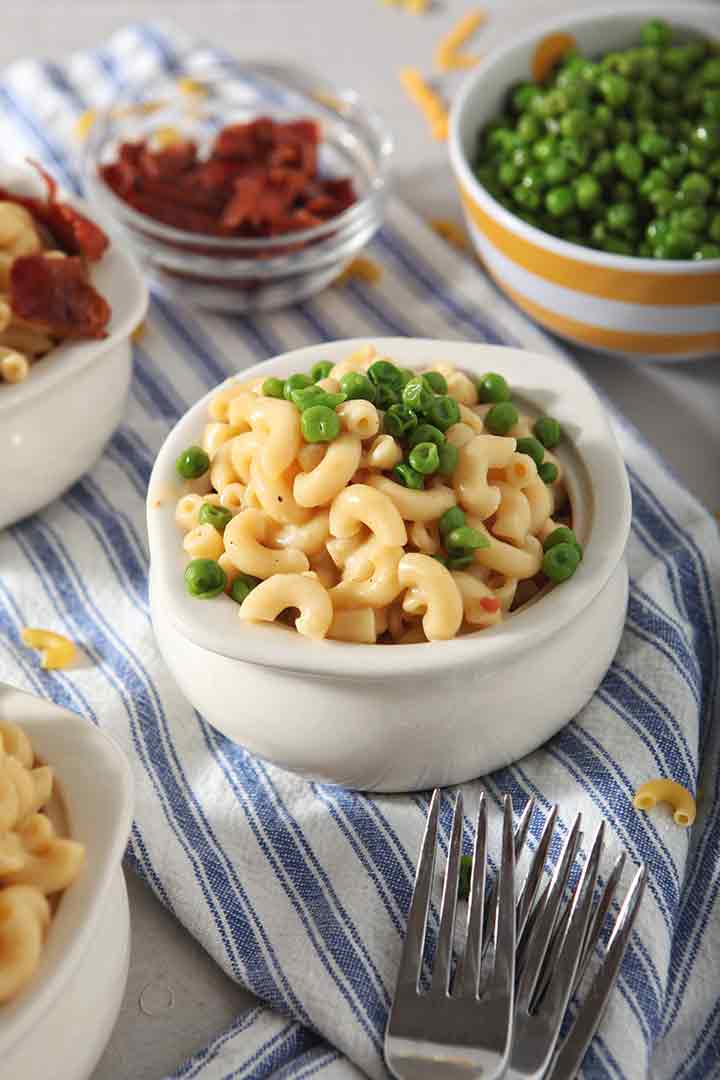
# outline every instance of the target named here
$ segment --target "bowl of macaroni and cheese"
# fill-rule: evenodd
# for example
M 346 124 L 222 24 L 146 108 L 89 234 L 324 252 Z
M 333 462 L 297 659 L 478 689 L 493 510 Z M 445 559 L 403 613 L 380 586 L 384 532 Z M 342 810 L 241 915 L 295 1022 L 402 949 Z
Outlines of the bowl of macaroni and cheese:
M 132 782 L 128 763 L 118 747 L 94 725 L 46 701 L 0 684 L 0 1058 L 2 1075 L 23 1080 L 88 1080 L 108 1040 L 123 997 L 129 961 L 129 924 L 127 896 L 120 866 L 132 820 Z M 67 1031 L 77 1036 L 68 1042 Z
M 561 359 L 504 347 L 413 339 L 332 342 L 286 354 L 233 377 L 190 409 L 169 435 L 154 466 L 147 501 L 152 618 L 159 647 L 185 695 L 210 723 L 255 754 L 310 778 L 360 789 L 398 791 L 459 782 L 513 761 L 546 740 L 590 698 L 608 667 L 622 633 L 628 589 L 624 551 L 630 523 L 629 489 L 621 455 L 599 402 L 582 376 Z
M 24 166 L 0 168 L 0 451 L 5 467 L 0 515 L 0 529 L 38 510 L 67 489 L 95 462 L 123 414 L 131 372 L 131 335 L 146 314 L 148 292 L 134 259 L 114 243 L 88 214 L 81 200 L 59 198 L 53 179 Z

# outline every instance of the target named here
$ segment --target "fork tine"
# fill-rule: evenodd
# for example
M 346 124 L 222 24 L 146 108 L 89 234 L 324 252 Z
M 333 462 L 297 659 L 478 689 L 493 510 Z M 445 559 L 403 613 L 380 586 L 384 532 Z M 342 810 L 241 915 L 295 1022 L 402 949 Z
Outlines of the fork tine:
M 400 964 L 397 987 L 409 986 L 417 990 L 422 963 L 429 906 L 431 896 L 435 858 L 437 828 L 441 796 L 441 789 L 435 789 L 431 800 L 416 873 L 415 886 L 408 916 L 407 929 Z
M 637 871 L 615 922 L 601 968 L 562 1045 L 547 1075 L 547 1080 L 573 1080 L 579 1069 L 588 1047 L 603 1017 L 611 991 L 614 985 L 638 912 L 644 891 L 646 879 L 646 868 L 643 864 Z
M 621 852 L 608 878 L 603 892 L 592 917 L 587 933 L 576 977 L 574 989 L 576 989 L 581 981 L 598 942 L 607 913 L 613 901 L 624 867 L 626 858 L 625 853 Z
M 431 988 L 432 992 L 444 994 L 448 993 L 456 910 L 463 823 L 463 793 L 459 791 L 456 797 L 450 843 L 447 857 L 442 897 L 440 922 Z
M 509 1005 L 506 1051 L 509 1051 L 511 1040 L 515 973 L 516 911 L 514 886 L 515 868 L 515 852 L 512 822 L 512 804 L 510 796 L 506 795 L 504 801 L 504 818 L 501 861 L 499 870 L 494 938 L 494 968 L 482 991 L 505 997 Z
M 557 804 L 552 809 L 546 821 L 528 873 L 522 886 L 518 903 L 517 921 L 518 927 L 518 939 L 522 936 L 530 912 L 536 897 L 537 892 L 541 882 L 549 846 L 552 838 L 558 811 Z
M 526 804 L 515 831 L 514 838 L 514 852 L 516 863 L 519 859 L 526 841 L 529 826 L 536 804 L 535 798 L 531 797 Z M 492 885 L 485 902 L 483 926 L 483 951 L 487 946 L 494 926 L 498 878 Z
M 581 815 L 578 814 L 564 847 L 553 876 L 552 881 L 541 911 L 533 925 L 528 938 L 524 959 L 524 968 L 521 976 L 517 994 L 518 1006 L 527 1011 L 542 971 L 542 965 L 554 928 L 575 852 L 576 840 L 580 830 Z
M 455 977 L 456 994 L 475 996 L 478 988 L 480 952 L 484 914 L 486 874 L 487 824 L 487 807 L 485 794 L 481 793 L 478 809 L 474 845 L 470 889 L 470 898 L 467 917 L 466 946 L 458 961 Z

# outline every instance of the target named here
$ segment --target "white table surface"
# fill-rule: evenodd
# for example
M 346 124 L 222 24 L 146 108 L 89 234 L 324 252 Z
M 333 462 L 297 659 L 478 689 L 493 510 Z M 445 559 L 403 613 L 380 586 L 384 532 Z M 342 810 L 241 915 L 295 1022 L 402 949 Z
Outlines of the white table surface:
M 70 50 L 91 46 L 130 19 L 172 18 L 188 31 L 213 38 L 238 55 L 266 61 L 285 59 L 322 73 L 328 80 L 354 87 L 383 112 L 397 139 L 396 189 L 413 208 L 427 216 L 461 217 L 442 146 L 429 138 L 419 115 L 407 101 L 397 82 L 397 68 L 410 63 L 430 73 L 433 47 L 441 33 L 470 5 L 469 0 L 435 0 L 431 13 L 419 18 L 376 0 L 21 0 L 3 0 L 0 65 L 27 54 L 61 58 Z M 109 1046 L 92 1080 L 158 1080 L 227 1025 L 252 999 L 229 981 L 196 943 L 160 906 L 142 883 L 129 876 L 133 939 L 131 970 L 123 1010 Z M 659 447 L 687 486 L 712 510 L 720 509 L 720 360 L 683 365 L 646 366 L 641 363 L 586 356 L 580 357 L 589 377 L 602 387 L 653 444 Z M 579 0 L 485 0 L 483 7 L 492 13 L 478 43 L 484 50 L 542 19 L 581 5 Z

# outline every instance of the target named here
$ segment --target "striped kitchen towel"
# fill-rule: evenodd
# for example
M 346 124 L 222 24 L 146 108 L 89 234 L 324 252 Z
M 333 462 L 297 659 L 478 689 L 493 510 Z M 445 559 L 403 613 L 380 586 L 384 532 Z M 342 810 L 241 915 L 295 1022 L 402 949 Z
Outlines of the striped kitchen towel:
M 351 283 L 279 313 L 238 319 L 179 309 L 158 295 L 152 300 L 146 336 L 135 348 L 135 373 L 126 415 L 100 462 L 59 501 L 0 535 L 0 678 L 89 716 L 113 734 L 134 764 L 138 806 L 127 861 L 228 974 L 257 994 L 261 1004 L 178 1069 L 174 1077 L 383 1077 L 382 1042 L 428 801 L 427 794 L 370 797 L 303 781 L 253 758 L 209 727 L 183 700 L 157 653 L 148 612 L 144 493 L 156 451 L 170 427 L 189 405 L 226 375 L 278 352 L 327 339 L 390 334 L 490 341 L 550 351 L 558 348 L 501 298 L 473 262 L 453 252 L 396 201 L 370 251 L 385 271 L 379 286 Z M 631 586 L 627 624 L 617 657 L 592 702 L 546 746 L 520 762 L 464 787 L 470 811 L 484 789 L 492 807 L 492 844 L 497 844 L 500 801 L 509 791 L 517 813 L 531 795 L 539 801 L 531 832 L 536 839 L 549 805 L 559 802 L 561 833 L 581 809 L 587 837 L 605 820 L 611 849 L 603 870 L 621 849 L 649 865 L 647 893 L 611 1005 L 584 1064 L 584 1078 L 704 1078 L 720 1075 L 720 841 L 717 591 L 719 562 L 717 526 L 631 427 L 616 418 L 633 490 L 634 512 L 629 551 Z M 105 105 L 123 85 L 206 60 L 211 51 L 164 27 L 131 25 L 102 46 L 58 64 L 18 61 L 0 80 L 0 131 L 3 147 L 26 148 L 73 190 L 78 186 L 70 129 L 85 108 Z M 635 786 L 657 774 L 672 776 L 699 795 L 699 816 L 692 831 L 679 830 L 663 812 L 643 816 L 631 809 Z M 44 671 L 19 641 L 24 623 L 53 627 L 81 643 L 92 663 L 70 671 Z M 451 804 L 448 792 L 441 819 L 447 839 Z

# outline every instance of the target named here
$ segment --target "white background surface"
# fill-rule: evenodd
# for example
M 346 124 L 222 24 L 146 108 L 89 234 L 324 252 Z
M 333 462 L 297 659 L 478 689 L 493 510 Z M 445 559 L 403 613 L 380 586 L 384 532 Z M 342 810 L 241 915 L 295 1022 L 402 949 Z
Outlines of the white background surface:
M 214 39 L 239 56 L 267 61 L 285 59 L 318 72 L 331 81 L 355 88 L 385 116 L 397 140 L 396 189 L 411 206 L 426 216 L 460 216 L 442 144 L 432 142 L 418 113 L 407 101 L 397 82 L 397 68 L 409 63 L 431 74 L 433 49 L 438 39 L 471 4 L 470 0 L 435 0 L 431 13 L 420 18 L 372 0 L 41 0 L 2 0 L 1 65 L 21 56 L 42 55 L 59 60 L 71 50 L 91 46 L 130 19 L 166 18 L 176 20 L 185 30 Z M 158 1080 L 227 1025 L 251 1000 L 225 977 L 189 935 L 163 911 L 144 886 L 131 876 L 128 881 L 133 929 L 132 964 L 124 1007 L 113 1038 L 92 1080 Z M 665 455 L 680 477 L 713 510 L 720 510 L 720 358 L 685 366 L 645 366 L 642 362 L 583 357 L 586 372 Z M 491 0 L 482 5 L 492 14 L 476 45 L 484 50 L 545 18 L 581 6 L 581 0 Z

